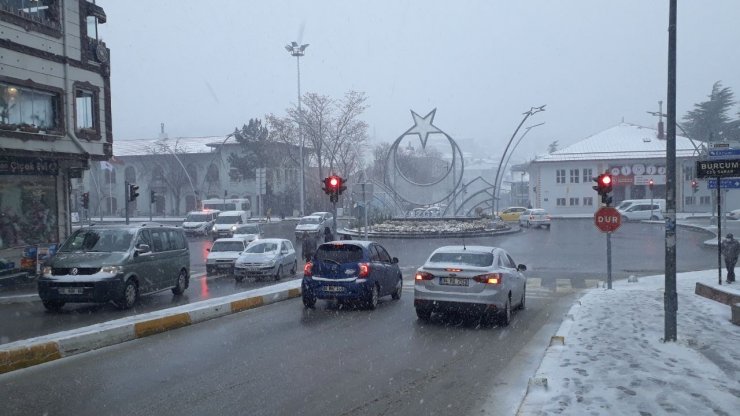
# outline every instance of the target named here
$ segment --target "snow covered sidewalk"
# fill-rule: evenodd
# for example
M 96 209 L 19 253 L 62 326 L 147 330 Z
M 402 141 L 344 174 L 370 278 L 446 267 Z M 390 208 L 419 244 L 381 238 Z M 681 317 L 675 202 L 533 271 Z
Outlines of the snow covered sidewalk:
M 681 273 L 677 277 L 678 299 L 678 342 L 664 343 L 663 276 L 641 277 L 637 283 L 614 282 L 614 290 L 591 289 L 571 309 L 556 335 L 564 336 L 564 344 L 556 343 L 548 348 L 519 411 L 519 415 L 659 415 L 668 414 L 691 415 L 737 415 L 740 408 L 740 327 L 730 323 L 730 307 L 694 294 L 696 282 L 716 285 L 717 271 Z M 740 289 L 740 282 L 722 288 Z

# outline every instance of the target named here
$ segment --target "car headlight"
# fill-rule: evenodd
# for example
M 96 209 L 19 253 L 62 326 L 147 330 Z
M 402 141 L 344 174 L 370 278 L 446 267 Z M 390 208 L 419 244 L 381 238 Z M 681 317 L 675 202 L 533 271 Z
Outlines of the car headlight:
M 45 266 L 42 272 L 44 277 L 51 277 L 52 275 L 52 268 L 49 266 Z
M 216 232 L 217 230 L 215 224 L 212 228 L 212 231 Z
M 105 266 L 101 268 L 101 273 L 117 274 L 121 273 L 123 271 L 123 267 L 121 266 Z
M 275 265 L 276 261 L 276 259 L 272 259 L 266 262 L 266 266 L 271 267 Z
M 234 225 L 231 227 L 232 232 L 233 231 L 235 231 L 237 227 Z

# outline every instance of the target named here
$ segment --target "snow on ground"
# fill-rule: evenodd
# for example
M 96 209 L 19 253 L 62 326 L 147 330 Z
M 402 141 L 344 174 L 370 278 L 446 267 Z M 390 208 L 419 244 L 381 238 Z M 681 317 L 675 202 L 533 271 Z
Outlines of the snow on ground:
M 535 377 L 547 379 L 547 387 L 532 383 L 518 414 L 525 415 L 693 415 L 740 415 L 740 327 L 730 323 L 731 307 L 693 294 L 696 281 L 717 287 L 717 270 L 680 273 L 677 278 L 678 304 L 678 342 L 662 343 L 664 332 L 664 276 L 641 277 L 637 283 L 615 282 L 612 290 L 590 289 L 571 310 L 556 335 L 564 335 L 564 344 L 549 347 Z M 721 289 L 740 293 L 740 283 L 722 284 Z

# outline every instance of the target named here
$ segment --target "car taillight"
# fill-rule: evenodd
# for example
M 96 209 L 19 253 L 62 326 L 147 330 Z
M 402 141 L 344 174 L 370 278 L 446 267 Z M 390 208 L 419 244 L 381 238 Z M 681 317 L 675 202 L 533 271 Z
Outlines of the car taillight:
M 358 277 L 361 278 L 365 278 L 369 275 L 370 271 L 370 267 L 369 263 L 360 263 L 358 264 L 359 270 Z
M 500 273 L 488 273 L 490 274 L 479 275 L 474 277 L 473 280 L 480 283 L 497 285 L 495 284 L 501 284 L 504 276 Z
M 428 280 L 432 280 L 434 277 L 435 276 L 430 273 L 426 272 L 417 272 L 415 276 L 415 280 L 417 281 Z
M 311 277 L 312 275 L 312 266 L 313 266 L 312 262 L 307 262 L 304 266 L 303 273 L 304 271 L 304 277 Z

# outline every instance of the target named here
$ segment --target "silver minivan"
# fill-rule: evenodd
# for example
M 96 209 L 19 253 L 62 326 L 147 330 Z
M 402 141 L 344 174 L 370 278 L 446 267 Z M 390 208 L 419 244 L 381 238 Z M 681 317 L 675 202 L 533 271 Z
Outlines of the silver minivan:
M 187 241 L 182 228 L 167 226 L 147 224 L 136 226 L 91 225 L 78 229 L 68 238 L 53 257 L 47 261 L 38 282 L 38 291 L 44 306 L 50 310 L 58 310 L 69 302 L 113 302 L 122 309 L 131 308 L 141 295 L 171 289 L 176 296 L 182 294 L 189 285 L 190 257 Z

